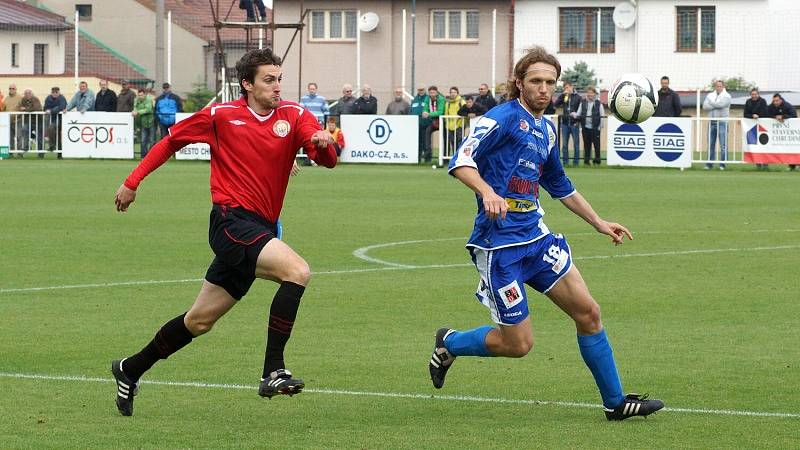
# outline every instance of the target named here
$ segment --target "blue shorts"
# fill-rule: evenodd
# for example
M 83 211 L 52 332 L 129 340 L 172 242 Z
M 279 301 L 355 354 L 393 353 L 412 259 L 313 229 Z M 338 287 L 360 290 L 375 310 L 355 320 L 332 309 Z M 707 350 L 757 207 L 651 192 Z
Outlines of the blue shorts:
M 572 265 L 571 252 L 565 238 L 560 234 L 549 234 L 531 243 L 492 250 L 485 250 L 477 248 L 468 248 L 479 274 L 480 279 L 476 293 L 477 300 L 489 308 L 494 322 L 503 325 L 515 325 L 529 316 L 526 293 L 523 285 L 527 284 L 542 293 L 547 293 L 562 277 L 568 273 Z

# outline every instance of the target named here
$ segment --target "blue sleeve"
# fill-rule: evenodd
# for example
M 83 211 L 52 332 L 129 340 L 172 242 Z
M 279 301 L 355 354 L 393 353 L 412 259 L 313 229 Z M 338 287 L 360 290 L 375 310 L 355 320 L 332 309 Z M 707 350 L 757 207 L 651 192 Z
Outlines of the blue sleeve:
M 549 145 L 549 153 L 542 170 L 542 173 L 539 180 L 540 184 L 553 198 L 562 199 L 570 196 L 576 191 L 570 179 L 566 175 L 559 154 L 559 148 L 557 136 L 554 125 L 549 121 L 547 121 Z
M 465 166 L 477 168 L 476 158 L 478 160 L 493 152 L 501 146 L 504 137 L 502 118 L 489 115 L 484 115 L 473 126 L 468 137 L 463 141 L 456 152 L 450 160 L 448 171 L 451 175 L 454 169 Z

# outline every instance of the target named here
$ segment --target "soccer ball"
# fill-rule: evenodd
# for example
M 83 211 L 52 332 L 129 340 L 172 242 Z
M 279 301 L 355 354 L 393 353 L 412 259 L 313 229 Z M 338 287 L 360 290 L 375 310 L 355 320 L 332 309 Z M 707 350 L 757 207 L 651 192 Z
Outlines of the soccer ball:
M 649 79 L 639 74 L 625 74 L 616 81 L 609 92 L 609 97 L 608 104 L 613 115 L 621 121 L 627 123 L 640 123 L 650 118 L 655 111 L 657 104 L 658 97 L 652 84 Z

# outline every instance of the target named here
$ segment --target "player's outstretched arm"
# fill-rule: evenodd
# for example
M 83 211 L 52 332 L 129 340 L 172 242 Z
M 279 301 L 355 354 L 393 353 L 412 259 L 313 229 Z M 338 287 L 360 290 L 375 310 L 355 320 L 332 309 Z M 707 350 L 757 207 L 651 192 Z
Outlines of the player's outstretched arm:
M 450 173 L 481 197 L 485 211 L 490 220 L 505 219 L 508 207 L 508 205 L 504 198 L 497 195 L 491 186 L 482 179 L 477 169 L 469 166 L 462 166 L 455 169 Z
M 316 130 L 311 136 L 308 141 L 304 146 L 309 157 L 317 163 L 329 168 L 335 167 L 337 160 L 336 151 L 333 144 L 335 140 L 331 134 L 326 130 Z
M 605 234 L 611 237 L 613 243 L 616 245 L 622 244 L 625 236 L 630 240 L 634 239 L 627 228 L 620 224 L 603 220 L 593 209 L 589 203 L 579 192 L 575 191 L 574 194 L 562 199 L 562 203 L 572 212 L 582 218 L 596 229 L 600 233 Z
M 117 191 L 115 197 L 115 203 L 117 211 L 122 212 L 127 211 L 129 205 L 135 201 L 136 191 L 129 188 L 122 184 Z

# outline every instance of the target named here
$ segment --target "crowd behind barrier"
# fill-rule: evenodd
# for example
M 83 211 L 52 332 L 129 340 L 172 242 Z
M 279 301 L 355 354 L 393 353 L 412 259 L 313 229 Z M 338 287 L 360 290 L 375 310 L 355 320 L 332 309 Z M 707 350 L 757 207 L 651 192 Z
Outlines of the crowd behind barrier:
M 128 130 L 118 130 L 113 140 L 139 142 L 139 156 L 144 157 L 152 145 L 168 133 L 169 128 L 182 116 L 182 101 L 165 82 L 158 98 L 151 89 L 139 89 L 137 94 L 123 79 L 120 94 L 108 89 L 108 83 L 102 80 L 97 95 L 83 82 L 68 103 L 55 86 L 43 105 L 28 88 L 23 95 L 16 94 L 16 85 L 9 86 L 9 95 L 0 98 L 0 109 L 8 112 L 8 144 L 4 146 L 0 130 L 0 158 L 4 149 L 11 155 L 37 154 L 41 158 L 48 152 L 55 152 L 60 159 L 63 149 L 65 112 L 76 111 L 85 114 L 102 111 L 133 116 L 133 135 L 122 137 Z M 378 116 L 378 111 L 385 111 L 385 116 L 400 115 L 416 116 L 417 155 L 413 162 L 431 163 L 436 154 L 440 166 L 446 164 L 469 134 L 471 125 L 491 108 L 508 100 L 502 87 L 494 96 L 487 84 L 480 84 L 477 93 L 462 95 L 458 87 L 452 86 L 444 93 L 435 86 L 418 86 L 413 97 L 398 87 L 386 108 L 380 108 L 368 85 L 363 85 L 357 98 L 351 84 L 342 86 L 342 97 L 331 102 L 317 93 L 317 84 L 312 82 L 299 102 L 317 118 L 323 128 L 329 128 L 342 142 L 341 149 L 346 148 L 344 141 L 351 130 L 342 120 L 342 116 L 361 115 Z M 596 89 L 588 87 L 583 95 L 574 92 L 571 83 L 564 82 L 562 92 L 555 96 L 545 115 L 556 125 L 563 165 L 599 165 L 614 150 L 619 124 L 610 124 Z M 740 117 L 730 117 L 731 98 L 719 80 L 703 102 L 703 108 L 709 116 L 689 118 L 692 127 L 679 133 L 691 155 L 691 162 L 704 164 L 707 169 L 746 162 L 756 163 L 762 169 L 768 164 L 754 160 L 782 163 L 788 159 L 779 157 L 750 158 L 746 154 L 750 144 L 746 133 L 755 133 L 755 139 L 770 139 L 765 127 L 744 129 Z M 775 118 L 781 125 L 798 121 L 795 108 L 776 93 L 769 104 L 753 89 L 741 117 L 766 123 L 764 119 Z M 670 89 L 668 77 L 662 77 L 655 122 L 672 117 L 681 117 L 682 111 L 678 95 Z M 395 154 L 407 153 L 409 148 L 392 148 Z M 775 128 L 774 134 L 782 134 L 782 130 Z M 794 124 L 787 133 L 794 134 Z M 85 134 L 81 139 L 90 140 Z

